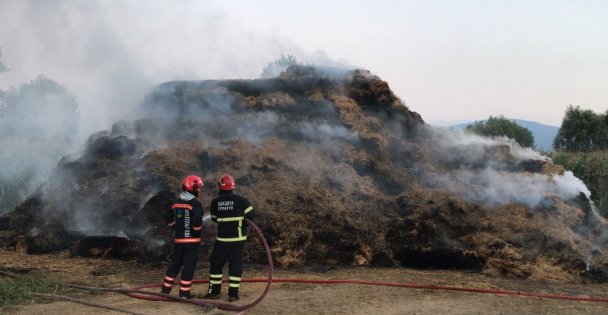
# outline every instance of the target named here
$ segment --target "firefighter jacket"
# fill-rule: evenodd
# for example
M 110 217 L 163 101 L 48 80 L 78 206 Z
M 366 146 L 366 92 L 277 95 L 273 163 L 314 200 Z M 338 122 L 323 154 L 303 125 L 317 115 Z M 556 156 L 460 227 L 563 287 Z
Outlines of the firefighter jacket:
M 202 223 L 203 210 L 201 202 L 196 199 L 196 196 L 186 191 L 180 193 L 180 197 L 171 204 L 170 207 L 165 210 L 165 221 L 169 227 L 172 227 L 174 232 L 174 243 L 200 243 L 201 239 Z
M 253 208 L 247 199 L 229 191 L 220 191 L 219 196 L 212 200 L 210 208 L 211 214 L 211 219 L 218 224 L 217 241 L 226 242 L 232 242 L 245 241 L 247 238 L 247 226 L 245 219 L 254 220 L 254 212 Z

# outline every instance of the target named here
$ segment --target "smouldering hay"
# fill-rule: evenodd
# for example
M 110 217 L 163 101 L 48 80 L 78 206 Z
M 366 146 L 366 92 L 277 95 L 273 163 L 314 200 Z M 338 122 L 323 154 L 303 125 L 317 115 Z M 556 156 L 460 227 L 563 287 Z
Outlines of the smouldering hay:
M 262 80 L 180 81 L 163 83 L 151 92 L 144 103 L 147 118 L 115 124 L 114 129 L 92 135 L 82 158 L 62 160 L 40 192 L 0 220 L 0 245 L 13 248 L 19 239 L 27 237 L 27 253 L 75 249 L 87 237 L 128 237 L 139 260 L 158 261 L 166 257 L 171 232 L 162 220 L 162 209 L 178 191 L 184 174 L 199 174 L 206 182 L 201 192 L 204 206 L 217 194 L 216 180 L 227 171 L 236 178 L 237 192 L 247 197 L 256 209 L 256 223 L 265 234 L 278 265 L 329 264 L 473 269 L 525 277 L 540 276 L 553 265 L 577 276 L 589 266 L 594 279 L 608 279 L 607 225 L 595 217 L 588 200 L 584 183 L 530 149 L 523 149 L 507 140 L 488 139 L 428 126 L 391 91 L 387 83 L 366 71 L 332 71 L 310 67 L 293 67 L 277 78 Z M 246 262 L 266 262 L 262 246 L 252 236 L 245 254 Z M 215 235 L 212 228 L 203 232 L 203 245 L 209 247 Z M 97 246 L 94 253 L 105 255 L 108 247 Z M 201 261 L 206 259 L 208 250 L 202 249 Z M 92 251 L 84 250 L 75 254 L 90 255 Z M 550 263 L 535 258 L 545 255 Z M 130 255 L 109 255 L 126 259 Z

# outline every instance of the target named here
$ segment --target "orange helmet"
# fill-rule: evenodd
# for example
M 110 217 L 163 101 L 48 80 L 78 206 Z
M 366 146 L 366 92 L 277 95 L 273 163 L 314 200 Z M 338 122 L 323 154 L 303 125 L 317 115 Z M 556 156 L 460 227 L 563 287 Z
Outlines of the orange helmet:
M 220 190 L 224 190 L 226 191 L 233 190 L 235 187 L 235 182 L 233 177 L 227 174 L 224 174 L 220 179 L 218 183 L 219 187 Z
M 203 187 L 203 182 L 201 178 L 199 176 L 193 175 L 189 175 L 183 180 L 182 184 L 182 188 L 187 191 L 189 191 L 200 192 L 202 185 Z

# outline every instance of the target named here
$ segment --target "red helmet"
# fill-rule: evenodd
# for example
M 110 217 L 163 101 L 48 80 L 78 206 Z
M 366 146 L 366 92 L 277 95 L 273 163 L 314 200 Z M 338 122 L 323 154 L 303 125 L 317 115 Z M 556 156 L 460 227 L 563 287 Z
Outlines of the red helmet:
M 226 191 L 233 190 L 235 187 L 235 182 L 233 177 L 227 174 L 224 174 L 220 179 L 218 183 L 219 187 L 220 190 L 224 190 Z
M 203 187 L 203 182 L 201 178 L 199 176 L 193 175 L 189 175 L 184 179 L 182 183 L 182 187 L 184 190 L 191 191 L 200 192 L 202 185 Z

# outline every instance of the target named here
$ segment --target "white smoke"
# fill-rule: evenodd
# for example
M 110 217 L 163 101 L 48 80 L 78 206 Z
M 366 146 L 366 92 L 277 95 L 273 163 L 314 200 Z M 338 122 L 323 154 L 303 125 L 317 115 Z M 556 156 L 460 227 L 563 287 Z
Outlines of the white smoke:
M 0 73 L 4 72 L 8 70 L 9 70 L 7 66 L 4 64 L 2 56 L 2 51 L 0 46 Z M 1 103 L 0 105 L 1 107 Z
M 0 7 L 0 109 L 8 107 L 7 101 L 3 96 L 42 75 L 61 86 L 77 100 L 79 115 L 70 131 L 73 135 L 69 147 L 50 139 L 43 144 L 50 150 L 59 152 L 51 155 L 32 151 L 29 133 L 25 132 L 8 136 L 4 133 L 0 157 L 3 166 L 1 172 L 22 177 L 24 169 L 30 171 L 27 177 L 38 178 L 35 183 L 43 182 L 60 155 L 79 151 L 90 134 L 106 129 L 119 120 L 133 121 L 145 115 L 140 104 L 145 94 L 154 86 L 165 81 L 237 78 L 256 78 L 267 63 L 284 53 L 292 54 L 301 60 L 318 64 L 332 64 L 331 60 L 322 52 L 307 53 L 290 40 L 276 35 L 251 32 L 243 28 L 239 22 L 230 18 L 229 13 L 208 2 L 188 0 L 171 3 L 155 0 L 142 2 L 57 0 L 53 2 L 24 0 L 20 1 L 3 1 Z M 50 101 L 35 108 L 48 108 L 49 112 L 37 111 L 34 116 L 43 119 L 38 125 L 44 126 L 45 135 L 63 133 L 67 125 L 60 112 L 50 110 L 54 105 Z M 260 114 L 260 124 L 275 125 L 272 114 Z M 19 110 L 22 117 L 32 118 L 28 104 L 20 104 Z M 0 112 L 0 125 L 6 126 L 10 118 L 4 112 Z M 0 187 L 0 199 L 14 193 Z M 259 134 L 248 132 L 246 138 L 254 143 Z M 36 157 L 35 162 L 26 164 L 32 157 Z M 259 124 L 250 126 L 249 130 L 255 129 Z M 0 209 L 0 213 L 11 209 Z
M 319 124 L 315 124 L 310 122 L 302 122 L 300 126 L 302 134 L 308 139 L 323 144 L 331 144 L 337 141 L 341 142 L 346 141 L 346 142 L 355 141 L 359 139 L 357 132 L 354 132 L 340 125 L 338 126 L 333 126 L 326 123 Z
M 439 163 L 450 166 L 445 169 L 428 171 L 423 173 L 423 180 L 432 187 L 443 189 L 460 195 L 469 201 L 491 205 L 500 205 L 512 203 L 520 203 L 532 207 L 542 206 L 549 196 L 558 196 L 565 200 L 573 199 L 583 192 L 589 199 L 591 193 L 584 183 L 569 171 L 559 174 L 549 174 L 526 172 L 519 167 L 520 163 L 532 160 L 541 161 L 548 161 L 547 157 L 529 148 L 522 148 L 514 140 L 505 138 L 489 138 L 450 129 L 433 129 L 429 131 L 434 142 L 436 151 L 435 158 Z
M 0 89 L 20 84 L 42 74 L 60 83 L 77 96 L 81 109 L 80 134 L 85 138 L 93 132 L 109 128 L 112 123 L 121 119 L 132 120 L 138 115 L 135 109 L 145 93 L 152 87 L 165 81 L 182 80 L 256 78 L 266 64 L 284 53 L 291 54 L 306 62 L 318 64 L 331 64 L 332 60 L 320 52 L 308 53 L 290 40 L 273 34 L 261 34 L 246 30 L 225 11 L 208 2 L 188 0 L 169 3 L 165 1 L 80 1 L 62 0 L 47 2 L 26 0 L 3 2 L 0 12 L 0 39 L 5 61 L 12 69 L 0 76 Z
M 70 148 L 77 132 L 78 122 L 78 106 L 75 98 L 56 82 L 42 76 L 29 83 L 20 85 L 18 89 L 13 89 L 6 91 L 0 90 L 0 166 L 0 215 L 10 210 L 45 180 L 51 170 L 59 160 Z
M 430 174 L 426 180 L 436 187 L 442 187 L 451 192 L 458 193 L 468 200 L 491 205 L 500 205 L 512 203 L 521 203 L 533 208 L 542 205 L 546 198 L 555 195 L 567 200 L 577 197 L 581 192 L 590 197 L 590 192 L 582 181 L 568 171 L 561 175 L 556 174 L 548 175 L 533 173 L 517 173 L 497 170 L 489 168 L 479 170 L 457 170 L 447 174 Z

